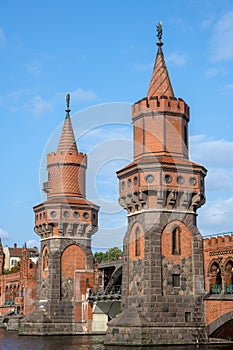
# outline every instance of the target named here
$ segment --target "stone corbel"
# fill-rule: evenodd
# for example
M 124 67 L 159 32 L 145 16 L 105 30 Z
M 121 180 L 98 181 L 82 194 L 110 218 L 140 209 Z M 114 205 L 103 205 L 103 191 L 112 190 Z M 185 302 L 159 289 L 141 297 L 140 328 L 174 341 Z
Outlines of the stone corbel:
M 167 208 L 169 209 L 173 209 L 174 206 L 176 202 L 177 198 L 177 191 L 173 190 L 168 194 L 167 199 Z
M 190 192 L 186 192 L 182 193 L 182 194 L 180 198 L 180 207 L 182 207 L 184 209 L 188 209 L 190 205 L 192 196 Z
M 160 209 L 164 207 L 165 197 L 165 191 L 163 190 L 158 190 L 157 193 L 157 208 Z

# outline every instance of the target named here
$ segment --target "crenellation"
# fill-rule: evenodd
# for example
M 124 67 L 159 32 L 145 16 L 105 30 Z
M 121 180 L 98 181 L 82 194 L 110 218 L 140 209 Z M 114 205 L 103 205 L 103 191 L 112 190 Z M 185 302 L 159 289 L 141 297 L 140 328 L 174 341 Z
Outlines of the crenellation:
M 139 317 L 141 310 L 145 319 L 146 336 L 142 335 L 144 329 L 138 324 L 136 328 L 132 325 L 127 325 L 127 330 L 130 334 L 130 342 L 134 345 L 146 345 L 148 341 L 152 345 L 177 343 L 177 339 L 184 344 L 192 341 L 192 335 L 196 330 L 194 319 L 198 320 L 200 337 L 206 341 L 204 320 L 201 316 L 204 309 L 203 298 L 197 303 L 197 296 L 204 293 L 204 275 L 199 271 L 203 271 L 203 247 L 200 243 L 200 236 L 196 226 L 196 211 L 205 203 L 204 186 L 205 168 L 197 164 L 192 163 L 188 158 L 188 135 L 189 107 L 181 98 L 177 99 L 174 95 L 160 43 L 147 96 L 133 105 L 132 110 L 132 118 L 134 125 L 134 162 L 117 172 L 120 183 L 120 203 L 128 213 L 128 228 L 125 238 L 124 257 L 123 282 L 125 273 L 129 271 L 130 275 L 127 284 L 122 286 L 125 300 L 122 313 L 108 324 L 106 344 L 126 345 L 129 341 L 125 334 L 128 315 L 133 306 L 135 314 Z M 141 300 L 141 309 L 132 304 L 128 286 L 136 282 L 145 298 Z M 140 181 L 137 185 L 137 190 L 140 196 L 133 191 L 133 174 L 138 172 Z M 191 318 L 187 327 L 185 319 L 185 312 L 189 306 Z M 166 337 L 162 338 L 159 329 L 161 324 L 166 330 Z M 138 207 L 138 198 L 144 198 L 145 203 Z M 133 341 L 136 335 L 141 334 L 139 343 Z M 116 329 L 119 336 L 117 341 L 112 331 Z M 154 310 L 154 300 L 158 300 L 155 314 Z M 141 266 L 140 274 L 135 261 Z M 132 246 L 139 248 L 131 250 Z M 140 239 L 143 235 L 144 240 Z
M 148 98 L 144 98 L 135 103 L 132 108 L 132 118 L 133 120 L 139 116 L 140 115 L 148 115 L 148 113 L 155 112 L 159 112 L 157 113 L 164 112 L 170 112 L 173 114 L 177 113 L 178 115 L 183 114 L 189 121 L 190 114 L 190 110 L 188 105 L 180 98 L 171 97 L 165 96 L 154 96 L 148 100 Z

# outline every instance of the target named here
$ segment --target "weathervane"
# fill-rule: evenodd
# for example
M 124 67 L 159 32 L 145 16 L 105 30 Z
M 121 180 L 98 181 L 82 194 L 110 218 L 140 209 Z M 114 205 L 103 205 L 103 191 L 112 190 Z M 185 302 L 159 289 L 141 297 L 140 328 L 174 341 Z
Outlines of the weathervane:
M 66 112 L 70 112 L 70 95 L 69 92 L 66 96 L 66 108 L 67 106 Z
M 157 36 L 159 41 L 157 44 L 158 46 L 162 46 L 163 44 L 161 40 L 162 38 L 162 21 L 160 21 L 158 25 L 156 25 Z

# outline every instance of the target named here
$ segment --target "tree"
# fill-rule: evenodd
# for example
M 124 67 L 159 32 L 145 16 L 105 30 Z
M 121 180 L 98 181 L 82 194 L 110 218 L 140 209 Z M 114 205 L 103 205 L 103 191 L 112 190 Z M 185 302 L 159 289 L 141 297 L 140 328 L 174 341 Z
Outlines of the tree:
M 94 254 L 94 258 L 97 259 L 98 263 L 102 262 L 106 262 L 118 260 L 120 258 L 121 258 L 123 253 L 122 250 L 117 247 L 112 247 L 114 248 L 109 248 L 105 253 L 101 252 L 97 252 Z
M 95 258 L 98 262 L 98 263 L 102 262 L 105 254 L 102 252 L 95 252 L 94 256 L 94 260 Z

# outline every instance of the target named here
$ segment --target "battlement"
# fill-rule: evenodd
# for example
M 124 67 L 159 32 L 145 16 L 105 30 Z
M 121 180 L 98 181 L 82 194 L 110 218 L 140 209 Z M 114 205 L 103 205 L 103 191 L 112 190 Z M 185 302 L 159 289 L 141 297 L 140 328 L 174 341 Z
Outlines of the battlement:
M 144 98 L 135 103 L 132 107 L 132 119 L 136 118 L 139 114 L 143 113 L 147 113 L 152 111 L 159 112 L 166 112 L 184 114 L 189 121 L 190 115 L 190 110 L 188 105 L 180 98 L 171 97 L 163 96 L 153 96 L 149 99 L 149 101 L 147 97 Z
M 222 233 L 205 237 L 203 237 L 203 239 L 204 249 L 213 248 L 229 248 L 229 244 L 233 242 L 233 232 L 225 232 L 227 233 Z
M 52 152 L 47 155 L 47 166 L 48 166 L 59 163 L 70 163 L 79 164 L 84 167 L 86 168 L 87 166 L 87 155 L 83 153 L 82 152 L 78 153 L 74 151 L 68 151 L 64 152 L 56 152 L 58 153 Z

